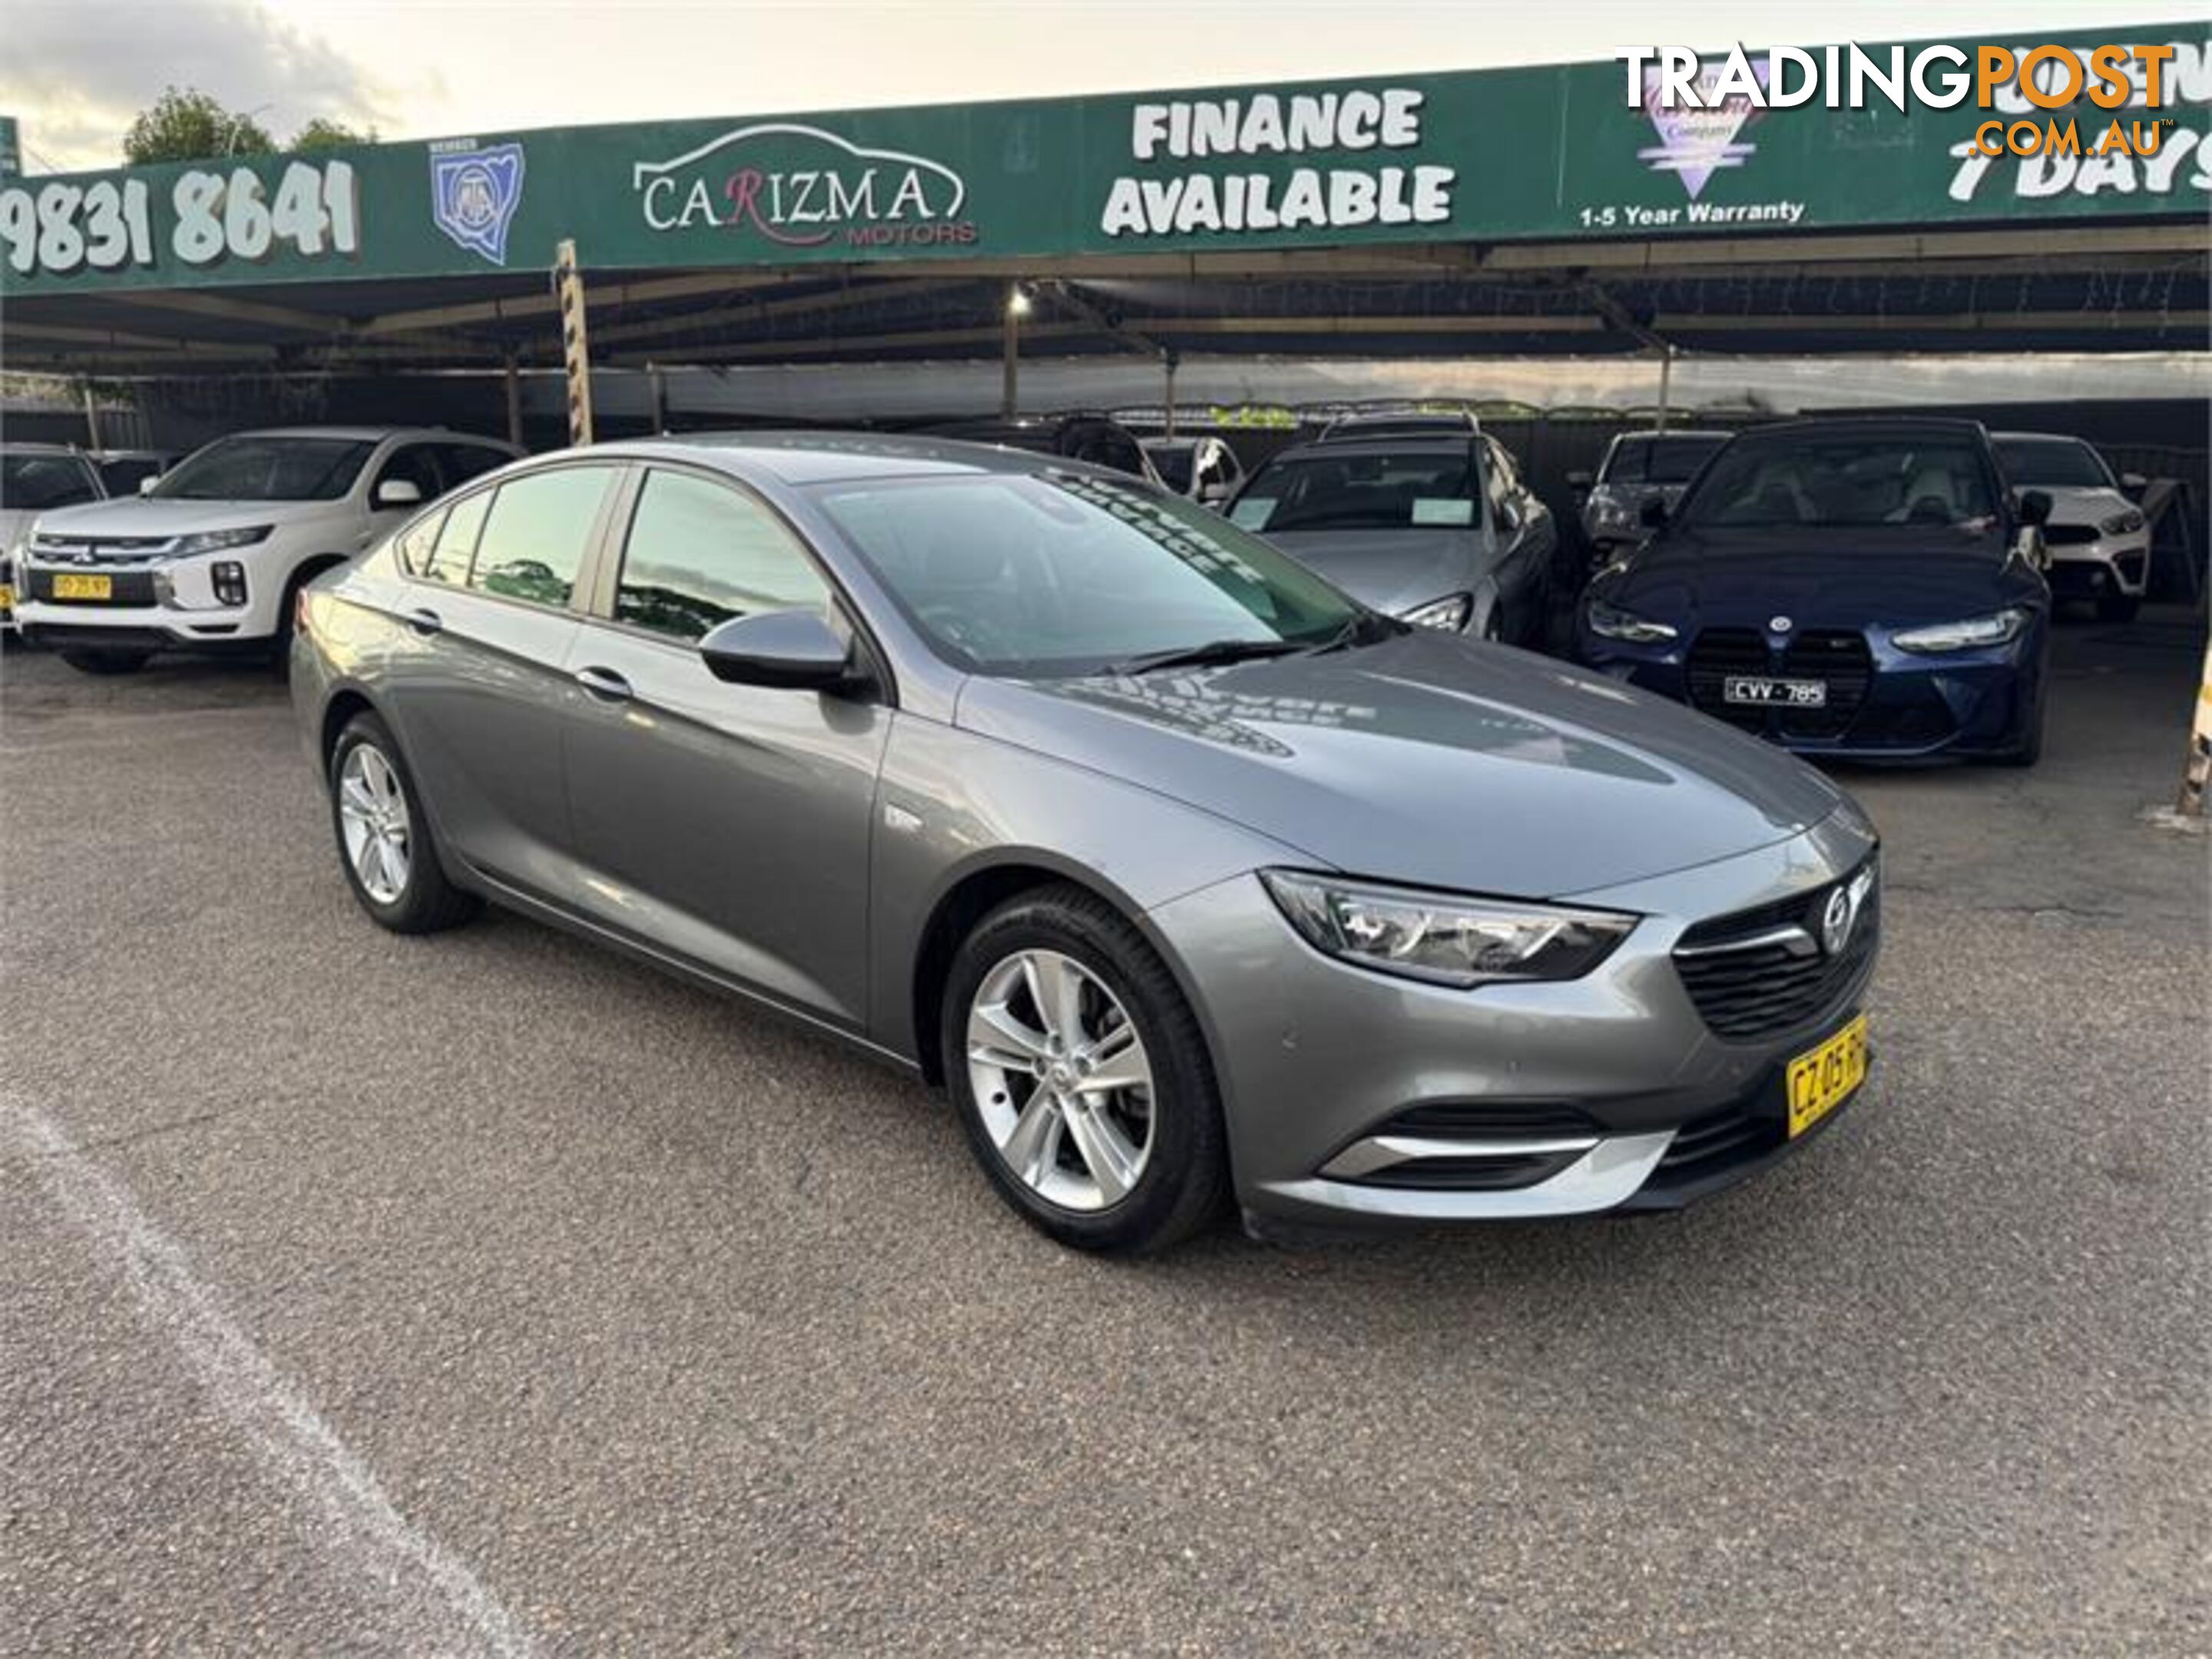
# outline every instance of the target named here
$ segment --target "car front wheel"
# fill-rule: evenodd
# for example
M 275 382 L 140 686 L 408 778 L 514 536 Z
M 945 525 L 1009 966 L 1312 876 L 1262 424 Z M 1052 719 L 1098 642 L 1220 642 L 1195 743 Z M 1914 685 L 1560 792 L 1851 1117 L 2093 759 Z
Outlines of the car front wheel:
M 1104 902 L 1077 888 L 1054 887 L 1022 895 L 987 916 L 965 941 L 951 969 L 940 1036 L 949 1091 L 985 1171 L 1007 1202 L 1042 1231 L 1073 1248 L 1126 1254 L 1157 1250 L 1191 1235 L 1217 1212 L 1226 1191 L 1225 1136 L 1210 1062 L 1197 1023 L 1173 977 L 1136 929 Z
M 377 923 L 398 933 L 423 933 L 453 927 L 473 915 L 477 902 L 449 884 L 438 859 L 421 802 L 396 744 L 380 720 L 365 712 L 349 720 L 332 750 L 330 777 L 332 817 L 342 866 L 356 899 Z

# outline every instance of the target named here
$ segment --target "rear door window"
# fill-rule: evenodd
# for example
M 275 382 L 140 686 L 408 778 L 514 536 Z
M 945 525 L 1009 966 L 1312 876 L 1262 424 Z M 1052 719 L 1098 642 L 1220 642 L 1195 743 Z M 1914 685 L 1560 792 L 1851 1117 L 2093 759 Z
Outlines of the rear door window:
M 491 492 L 491 504 L 477 541 L 468 585 L 501 597 L 556 608 L 569 604 L 606 492 L 617 469 L 605 465 L 566 465 L 514 478 Z
M 456 586 L 466 585 L 478 537 L 491 499 L 489 491 L 462 500 L 440 518 L 425 562 L 416 567 L 425 579 Z

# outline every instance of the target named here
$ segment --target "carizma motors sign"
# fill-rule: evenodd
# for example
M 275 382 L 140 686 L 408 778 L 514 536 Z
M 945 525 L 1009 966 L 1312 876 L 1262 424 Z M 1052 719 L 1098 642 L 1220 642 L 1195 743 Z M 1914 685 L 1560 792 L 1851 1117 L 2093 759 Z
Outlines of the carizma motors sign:
M 711 229 L 793 248 L 960 245 L 977 240 L 977 227 L 962 214 L 968 196 L 965 182 L 955 169 L 924 155 L 858 145 L 821 128 L 792 123 L 769 123 L 736 129 L 666 161 L 635 163 L 631 179 L 645 224 L 656 234 Z

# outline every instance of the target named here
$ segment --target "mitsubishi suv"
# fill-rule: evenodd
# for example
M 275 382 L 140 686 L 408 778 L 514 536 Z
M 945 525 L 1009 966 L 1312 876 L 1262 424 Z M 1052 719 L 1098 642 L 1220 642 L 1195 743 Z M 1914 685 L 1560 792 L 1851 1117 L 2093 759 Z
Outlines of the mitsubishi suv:
M 142 488 L 138 498 L 94 501 L 40 513 L 20 542 L 17 616 L 26 639 L 55 647 L 70 665 L 93 674 L 135 672 L 155 653 L 167 649 L 286 651 L 297 591 L 307 580 L 368 548 L 429 500 L 514 458 L 520 452 L 506 443 L 440 429 L 325 427 L 255 431 L 218 439 Z

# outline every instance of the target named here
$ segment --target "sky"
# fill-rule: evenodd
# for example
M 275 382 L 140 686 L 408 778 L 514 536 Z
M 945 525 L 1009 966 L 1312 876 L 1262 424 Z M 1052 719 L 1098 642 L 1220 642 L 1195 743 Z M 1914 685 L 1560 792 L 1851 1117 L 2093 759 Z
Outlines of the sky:
M 325 116 L 393 138 L 480 135 L 585 122 L 732 115 L 1595 59 L 1624 45 L 1822 44 L 1847 27 L 1858 41 L 2036 40 L 2057 30 L 2200 20 L 2203 6 L 2080 0 L 1855 0 L 1849 7 L 1753 0 L 844 0 L 489 3 L 361 3 L 356 0 L 172 0 L 152 5 L 92 0 L 0 0 L 0 112 L 17 116 L 30 171 L 112 167 L 130 120 L 169 82 L 204 88 L 283 140 L 312 118 Z

